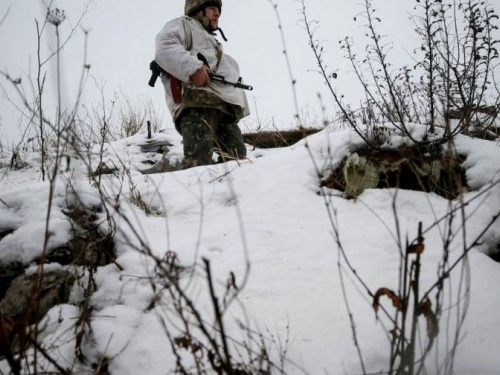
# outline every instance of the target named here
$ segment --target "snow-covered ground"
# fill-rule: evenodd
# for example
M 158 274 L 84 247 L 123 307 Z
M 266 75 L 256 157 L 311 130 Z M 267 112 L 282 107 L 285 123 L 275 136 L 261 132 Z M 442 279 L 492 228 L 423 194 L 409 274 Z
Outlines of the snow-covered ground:
M 361 141 L 353 131 L 320 132 L 291 147 L 269 150 L 249 149 L 249 159 L 167 173 L 144 175 L 139 172 L 143 156 L 136 145 L 145 141 L 144 134 L 108 145 L 104 159 L 130 168 L 130 177 L 119 183 L 122 172 L 102 177 L 102 184 L 110 196 L 120 195 L 120 212 L 112 211 L 118 230 L 115 237 L 118 263 L 98 268 L 97 289 L 90 300 L 93 307 L 90 337 L 82 349 L 91 362 L 106 356 L 111 374 L 170 374 L 177 367 L 166 329 L 175 337 L 181 325 L 166 290 L 161 294 L 151 286 L 161 285 L 152 258 L 137 250 L 150 249 L 151 255 L 162 259 L 168 251 L 175 253 L 184 269 L 180 274 L 180 284 L 208 321 L 212 323 L 214 314 L 202 259 L 209 259 L 217 296 L 222 300 L 230 274 L 237 284 L 244 286 L 223 317 L 228 336 L 239 343 L 249 338 L 238 322 L 261 334 L 277 364 L 285 350 L 284 372 L 288 374 L 362 374 L 363 368 L 353 338 L 353 325 L 366 374 L 388 371 L 390 350 L 388 332 L 392 327 L 382 312 L 375 314 L 370 297 L 347 266 L 339 251 L 340 243 L 349 262 L 373 294 L 382 287 L 398 290 L 400 258 L 399 242 L 412 241 L 417 237 L 419 221 L 423 224 L 425 249 L 422 254 L 421 291 L 425 291 L 436 282 L 449 220 L 437 221 L 459 205 L 459 201 L 450 201 L 431 193 L 390 189 L 365 190 L 357 200 L 344 199 L 340 191 L 319 188 L 319 176 L 341 161 Z M 500 242 L 500 224 L 497 220 L 486 232 L 461 266 L 455 268 L 445 283 L 443 314 L 439 322 L 439 335 L 425 366 L 428 374 L 437 374 L 453 344 L 457 316 L 469 302 L 466 318 L 460 330 L 454 368 L 456 374 L 498 375 L 500 371 L 500 295 L 495 285 L 500 285 L 500 265 L 484 254 Z M 39 169 L 35 166 L 21 171 L 9 171 L 0 182 L 0 227 L 16 227 L 16 231 L 0 241 L 0 260 L 29 262 L 41 253 L 50 185 L 39 180 Z M 458 210 L 452 224 L 455 235 L 451 244 L 450 264 L 461 255 L 464 247 L 472 243 L 500 210 L 500 147 L 496 143 L 458 136 L 455 145 L 459 153 L 468 156 L 464 162 L 469 190 L 464 196 L 465 236 L 461 232 L 462 211 Z M 85 373 L 89 367 L 76 365 L 74 331 L 82 289 L 75 284 L 70 303 L 53 308 L 44 319 L 41 341 L 64 367 Z M 72 171 L 62 173 L 57 183 L 50 223 L 50 248 L 63 244 L 69 238 L 69 225 L 63 212 L 67 197 L 66 180 L 70 179 L 86 205 L 99 204 L 97 191 L 85 176 L 86 167 L 72 163 Z M 170 154 L 180 159 L 182 153 L 179 136 L 170 133 L 156 136 L 174 143 Z M 148 215 L 130 201 L 130 196 L 137 192 L 154 214 Z M 388 299 L 381 298 L 381 303 L 392 316 L 395 312 Z M 426 325 L 423 317 L 419 324 L 422 340 L 426 341 Z M 1 361 L 0 373 L 9 374 L 7 362 Z M 434 307 L 436 290 L 429 295 Z M 201 338 L 193 324 L 193 335 Z

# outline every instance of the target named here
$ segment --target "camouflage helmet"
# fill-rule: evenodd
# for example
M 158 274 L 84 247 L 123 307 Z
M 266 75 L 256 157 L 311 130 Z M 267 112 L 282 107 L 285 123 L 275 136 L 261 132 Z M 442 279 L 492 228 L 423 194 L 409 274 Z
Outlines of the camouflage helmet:
M 194 15 L 204 8 L 208 6 L 214 6 L 218 7 L 221 12 L 222 4 L 222 0 L 186 0 L 185 7 L 185 15 L 189 16 L 193 16 Z

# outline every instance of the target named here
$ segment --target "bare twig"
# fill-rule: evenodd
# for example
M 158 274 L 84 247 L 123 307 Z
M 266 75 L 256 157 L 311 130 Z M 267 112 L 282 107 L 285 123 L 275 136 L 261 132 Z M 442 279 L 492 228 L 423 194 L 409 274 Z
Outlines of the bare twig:
M 292 90 L 294 102 L 295 112 L 295 117 L 297 121 L 297 126 L 303 126 L 302 120 L 300 114 L 297 96 L 296 84 L 297 82 L 293 75 L 290 58 L 289 58 L 285 35 L 282 24 L 280 15 L 278 9 L 278 4 L 272 0 L 268 0 L 272 7 L 273 7 L 274 11 L 277 21 L 283 48 L 283 54 L 284 54 L 290 81 L 292 86 Z
M 10 11 L 10 6 L 9 6 L 6 11 L 5 13 L 0 20 L 0 28 L 7 17 Z

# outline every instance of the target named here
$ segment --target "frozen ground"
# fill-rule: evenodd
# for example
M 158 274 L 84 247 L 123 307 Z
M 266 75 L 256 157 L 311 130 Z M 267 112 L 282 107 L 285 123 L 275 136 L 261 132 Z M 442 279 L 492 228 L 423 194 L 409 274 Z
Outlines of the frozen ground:
M 123 270 L 112 264 L 99 268 L 97 274 L 97 290 L 92 297 L 91 338 L 82 349 L 91 361 L 106 356 L 111 374 L 169 374 L 175 369 L 175 360 L 165 327 L 175 336 L 180 324 L 167 293 L 160 294 L 151 287 L 160 282 L 151 257 L 137 251 L 145 246 L 160 259 L 170 250 L 186 268 L 180 275 L 180 283 L 209 322 L 214 318 L 202 258 L 209 259 L 217 294 L 222 300 L 231 273 L 239 287 L 245 281 L 237 299 L 224 314 L 228 335 L 240 343 L 247 337 L 239 322 L 262 334 L 276 362 L 286 348 L 285 374 L 360 374 L 364 371 L 353 338 L 353 323 L 366 373 L 387 371 L 389 352 L 388 330 L 392 328 L 382 312 L 377 320 L 369 295 L 349 270 L 339 251 L 341 245 L 349 262 L 373 294 L 382 287 L 398 290 L 400 255 L 399 243 L 417 238 L 418 222 L 423 222 L 425 250 L 422 254 L 421 291 L 425 290 L 435 283 L 443 254 L 443 241 L 449 221 L 435 222 L 460 204 L 429 193 L 389 189 L 367 190 L 356 200 L 345 200 L 338 191 L 319 188 L 318 175 L 335 165 L 361 141 L 352 131 L 321 132 L 289 148 L 267 150 L 249 149 L 249 160 L 160 174 L 142 175 L 138 170 L 144 157 L 136 145 L 145 141 L 143 134 L 108 146 L 104 158 L 121 166 L 116 175 L 103 176 L 102 184 L 111 196 L 120 196 L 120 212 L 112 211 L 118 229 L 116 236 L 117 262 Z M 457 315 L 469 303 L 467 315 L 459 334 L 459 344 L 455 357 L 455 374 L 499 375 L 500 309 L 500 265 L 484 254 L 500 242 L 500 224 L 497 220 L 486 232 L 467 258 L 466 267 L 455 267 L 446 283 L 443 313 L 439 321 L 440 332 L 426 366 L 428 374 L 436 374 L 453 342 Z M 40 181 L 39 170 L 34 166 L 21 171 L 9 171 L 0 182 L 0 227 L 13 227 L 18 229 L 0 241 L 0 260 L 29 262 L 41 252 L 49 189 L 48 183 Z M 500 149 L 499 144 L 457 136 L 456 149 L 466 157 L 464 165 L 470 191 L 464 195 L 465 237 L 461 233 L 461 213 L 459 209 L 452 225 L 457 234 L 451 243 L 450 264 L 472 243 L 500 210 Z M 79 313 L 82 289 L 75 285 L 70 303 L 53 308 L 44 319 L 44 331 L 40 339 L 65 367 L 85 373 L 89 368 L 75 364 L 74 324 Z M 83 202 L 89 205 L 100 203 L 96 189 L 90 185 L 84 166 L 73 163 L 71 172 L 62 173 L 57 183 L 50 221 L 52 233 L 50 247 L 56 247 L 69 239 L 69 224 L 62 212 L 67 198 L 66 181 L 71 180 Z M 171 156 L 181 158 L 180 139 L 174 134 L 161 135 L 173 144 Z M 153 214 L 148 215 L 129 201 L 138 192 Z M 423 318 L 419 326 L 423 343 L 426 339 L 426 325 Z M 130 168 L 130 177 L 120 183 L 123 167 Z M 393 316 L 394 310 L 387 298 L 380 301 Z M 10 373 L 4 360 L 0 365 L 0 373 Z M 421 134 L 420 127 L 415 126 L 415 134 Z M 434 292 L 429 297 L 435 306 Z M 349 320 L 347 305 L 354 323 Z

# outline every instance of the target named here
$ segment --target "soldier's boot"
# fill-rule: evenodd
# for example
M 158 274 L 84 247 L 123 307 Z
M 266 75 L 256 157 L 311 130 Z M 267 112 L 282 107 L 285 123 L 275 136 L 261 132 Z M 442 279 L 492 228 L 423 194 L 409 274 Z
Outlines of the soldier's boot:
M 219 125 L 217 132 L 217 141 L 216 143 L 219 149 L 216 151 L 219 155 L 219 161 L 225 161 L 229 160 L 242 159 L 246 158 L 247 151 L 240 128 L 239 128 L 237 120 L 233 119 L 232 121 Z

